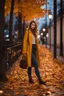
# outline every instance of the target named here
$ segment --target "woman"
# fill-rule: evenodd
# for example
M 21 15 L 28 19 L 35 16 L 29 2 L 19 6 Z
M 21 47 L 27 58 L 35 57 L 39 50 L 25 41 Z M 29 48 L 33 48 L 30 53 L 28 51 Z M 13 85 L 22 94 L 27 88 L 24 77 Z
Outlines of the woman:
M 39 84 L 45 84 L 45 83 L 41 78 L 38 68 L 40 62 L 39 61 L 39 55 L 38 46 L 37 33 L 37 26 L 35 22 L 36 21 L 32 21 L 29 26 L 29 27 L 26 31 L 24 36 L 23 45 L 23 51 L 22 52 L 23 56 L 26 56 L 27 55 L 28 71 L 29 83 L 34 83 L 32 78 L 31 73 L 32 66 L 34 66 L 35 70 L 35 73 L 38 78 L 39 82 Z

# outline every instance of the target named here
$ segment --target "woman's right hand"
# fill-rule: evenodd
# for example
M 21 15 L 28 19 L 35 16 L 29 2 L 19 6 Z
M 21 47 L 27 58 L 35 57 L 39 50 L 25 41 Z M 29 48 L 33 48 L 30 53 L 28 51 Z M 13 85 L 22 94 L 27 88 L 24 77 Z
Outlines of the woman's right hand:
M 27 55 L 28 54 L 24 53 L 23 52 L 22 57 L 26 57 Z

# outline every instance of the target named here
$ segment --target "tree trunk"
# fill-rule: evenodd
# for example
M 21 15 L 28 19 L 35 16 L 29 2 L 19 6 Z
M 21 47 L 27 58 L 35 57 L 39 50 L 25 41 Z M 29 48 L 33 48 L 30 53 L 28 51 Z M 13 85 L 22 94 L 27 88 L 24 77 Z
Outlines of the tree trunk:
M 19 6 L 20 2 L 20 0 L 18 0 L 18 37 L 19 41 L 22 41 L 23 37 L 23 32 L 22 27 L 22 5 L 21 7 Z M 20 9 L 21 11 L 21 12 L 19 11 Z
M 12 0 L 11 2 L 11 6 L 10 17 L 9 30 L 9 37 L 11 43 L 12 41 L 12 37 L 13 25 L 13 15 L 14 5 L 14 1 L 16 0 Z
M 63 56 L 63 14 L 62 13 L 63 9 L 63 5 L 62 0 L 61 0 L 60 7 L 61 7 L 60 14 L 60 56 Z
M 57 43 L 56 45 L 57 39 L 57 22 L 56 24 L 57 20 L 57 0 L 54 0 L 54 57 L 55 59 L 57 54 L 56 53 Z
M 5 70 L 6 72 L 5 67 L 6 69 L 5 64 L 5 54 L 4 41 L 4 12 L 5 0 L 0 0 L 0 81 L 4 81 L 8 79 L 6 77 L 5 74 Z

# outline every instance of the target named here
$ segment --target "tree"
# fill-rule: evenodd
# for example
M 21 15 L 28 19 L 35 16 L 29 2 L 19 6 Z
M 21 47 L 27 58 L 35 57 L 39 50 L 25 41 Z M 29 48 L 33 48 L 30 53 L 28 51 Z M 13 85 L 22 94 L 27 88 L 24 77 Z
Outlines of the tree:
M 60 13 L 60 56 L 63 56 L 63 13 L 62 15 L 63 9 L 63 0 L 61 0 L 60 5 L 61 8 Z
M 14 5 L 14 1 L 16 0 L 12 0 L 11 3 L 11 9 L 10 14 L 10 18 L 9 31 L 9 36 L 11 42 L 12 40 L 12 36 L 13 24 L 13 15 Z
M 5 70 L 6 72 L 5 67 L 5 56 L 4 58 L 5 54 L 5 52 L 4 48 L 5 50 L 4 45 L 4 12 L 5 0 L 0 0 L 0 81 L 4 81 L 8 79 L 6 78 L 5 74 Z
M 54 58 L 58 57 L 57 56 L 56 52 L 57 50 L 56 51 L 57 46 L 56 42 L 57 44 L 57 21 L 56 23 L 57 19 L 57 0 L 54 0 Z
M 20 42 L 23 36 L 21 35 L 23 35 L 22 30 L 22 6 L 20 6 L 20 0 L 18 0 L 18 29 L 19 33 L 18 38 Z

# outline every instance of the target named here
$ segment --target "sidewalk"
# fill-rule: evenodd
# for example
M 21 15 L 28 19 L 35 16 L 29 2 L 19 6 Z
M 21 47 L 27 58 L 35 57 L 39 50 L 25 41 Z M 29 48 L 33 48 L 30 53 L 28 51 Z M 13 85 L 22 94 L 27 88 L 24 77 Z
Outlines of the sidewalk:
M 64 56 L 60 56 L 60 50 L 61 49 L 57 48 L 57 59 L 61 61 L 63 64 L 64 62 Z M 51 49 L 51 50 L 54 55 L 53 50 L 53 46 L 51 46 Z M 48 46 L 47 44 L 47 47 L 50 51 L 49 47 L 50 48 L 49 44 Z M 43 46 L 46 47 L 46 45 Z M 63 53 L 64 55 L 64 52 Z
M 45 82 L 46 80 L 47 85 L 46 86 L 42 85 L 39 85 L 39 83 L 34 71 L 34 67 L 32 70 L 32 75 L 34 82 L 34 84 L 29 84 L 28 79 L 27 72 L 26 68 L 25 70 L 20 68 L 19 66 L 19 62 L 21 59 L 21 55 L 20 57 L 13 65 L 11 69 L 7 72 L 8 82 L 2 83 L 1 81 L 0 86 L 0 90 L 4 91 L 3 92 L 2 95 L 0 92 L 0 96 L 64 96 L 64 64 L 62 64 L 59 62 L 54 61 L 53 58 L 52 54 L 51 53 L 48 49 L 41 45 L 40 46 L 39 48 L 40 52 L 40 66 L 39 70 L 42 78 Z

